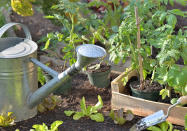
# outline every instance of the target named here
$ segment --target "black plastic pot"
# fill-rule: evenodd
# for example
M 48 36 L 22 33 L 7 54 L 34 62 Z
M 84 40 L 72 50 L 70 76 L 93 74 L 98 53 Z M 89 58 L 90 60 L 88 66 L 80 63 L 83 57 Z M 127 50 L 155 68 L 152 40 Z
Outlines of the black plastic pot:
M 92 85 L 93 85 L 99 88 L 104 88 L 109 86 L 110 84 L 110 76 L 111 68 L 108 68 L 110 69 L 105 71 L 99 72 L 86 72 L 88 76 L 89 81 L 91 84 Z
M 159 91 L 155 91 L 147 92 L 143 91 L 133 88 L 133 86 L 136 82 L 137 84 L 137 81 L 132 82 L 130 83 L 130 87 L 132 94 L 132 96 L 145 99 L 148 100 L 157 101 L 160 95 L 159 94 L 160 91 L 158 90 Z

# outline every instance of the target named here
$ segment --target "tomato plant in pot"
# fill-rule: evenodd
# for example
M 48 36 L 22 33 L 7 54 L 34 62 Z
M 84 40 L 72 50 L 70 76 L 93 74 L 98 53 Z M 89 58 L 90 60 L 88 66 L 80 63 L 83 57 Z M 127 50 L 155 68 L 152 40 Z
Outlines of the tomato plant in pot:
M 131 83 L 132 95 L 142 98 L 152 100 L 157 100 L 159 96 L 159 91 L 163 88 L 159 84 L 153 81 L 154 77 L 150 78 L 146 77 L 153 72 L 154 72 L 156 63 L 154 59 L 151 58 L 151 48 L 150 44 L 146 43 L 145 39 L 144 34 L 140 34 L 140 30 L 141 30 L 147 26 L 147 22 L 146 24 L 143 23 L 145 20 L 144 16 L 143 18 L 143 13 L 148 13 L 151 8 L 154 8 L 149 6 L 150 3 L 148 1 L 147 5 L 143 4 L 146 8 L 145 7 L 141 7 L 141 5 L 140 1 L 136 3 L 136 1 L 132 1 L 127 7 L 125 12 L 125 16 L 124 20 L 120 26 L 117 34 L 114 35 L 110 40 L 111 44 L 110 53 L 110 60 L 115 62 L 113 63 L 118 63 L 121 59 L 122 58 L 124 63 L 127 57 L 131 57 L 131 70 L 137 70 L 139 73 L 139 81 L 134 81 L 136 82 Z M 129 77 L 125 77 L 124 79 L 124 83 L 127 83 Z M 139 19 L 138 12 L 141 15 Z M 140 24 L 140 18 L 142 18 Z M 137 43 L 137 45 L 134 44 Z
M 113 35 L 110 40 L 111 42 L 110 55 L 111 53 L 110 59 L 116 63 L 118 63 L 122 58 L 124 63 L 127 57 L 131 57 L 131 70 L 138 70 L 139 74 L 140 86 L 139 90 L 146 91 L 146 83 L 150 85 L 148 90 L 150 90 L 154 81 L 158 82 L 157 77 L 161 74 L 157 71 L 160 67 L 159 56 L 155 57 L 158 59 L 152 59 L 151 47 L 153 46 L 157 48 L 162 48 L 165 46 L 167 48 L 169 44 L 167 40 L 164 42 L 165 38 L 170 37 L 168 36 L 174 35 L 173 37 L 175 38 L 174 29 L 177 19 L 175 15 L 179 15 L 184 16 L 183 12 L 177 9 L 171 10 L 167 10 L 165 6 L 168 2 L 163 4 L 163 1 L 139 1 L 133 0 L 125 9 L 124 20 L 120 26 L 117 34 Z M 185 46 L 184 44 L 179 44 L 181 45 L 173 44 L 177 46 L 177 50 L 183 50 Z M 145 80 L 150 73 L 151 77 L 150 83 Z M 124 83 L 126 84 L 128 77 L 124 77 Z M 180 37 L 180 41 L 185 41 L 184 38 Z M 171 56 L 172 52 L 168 52 L 168 56 Z M 168 26 L 173 28 L 165 30 Z M 134 11 L 134 6 L 137 6 L 136 11 Z M 133 44 L 137 42 L 137 47 Z M 184 57 L 184 52 L 180 54 Z M 160 51 L 164 54 L 165 51 Z M 163 88 L 160 86 L 159 90 Z M 139 14 L 140 18 L 136 15 Z M 145 98 L 145 95 L 141 96 Z M 178 54 L 176 57 L 178 58 Z M 176 62 L 172 63 L 172 65 Z M 167 69 L 165 73 L 168 71 Z M 156 93 L 159 94 L 159 92 Z M 140 33 L 141 30 L 141 35 Z M 163 84 L 165 83 L 160 83 Z
M 110 79 L 111 65 L 109 65 L 106 61 L 105 63 L 104 58 L 102 58 L 103 60 L 102 59 L 100 63 L 95 63 L 91 64 L 86 67 L 86 73 L 88 76 L 89 82 L 93 85 L 99 88 L 104 88 L 109 86 L 110 84 Z

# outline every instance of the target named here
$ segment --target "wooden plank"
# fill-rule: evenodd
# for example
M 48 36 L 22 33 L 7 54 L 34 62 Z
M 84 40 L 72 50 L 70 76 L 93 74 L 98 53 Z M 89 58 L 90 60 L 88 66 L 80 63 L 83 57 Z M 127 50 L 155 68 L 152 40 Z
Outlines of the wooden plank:
M 142 116 L 147 116 L 152 114 L 160 110 L 163 110 L 166 115 L 168 108 L 171 104 L 168 104 L 146 100 L 139 98 L 134 97 L 124 94 L 123 93 L 124 89 L 125 89 L 123 84 L 122 79 L 125 75 L 125 73 L 123 73 L 115 79 L 111 84 L 112 92 L 112 96 L 111 103 L 112 109 L 117 109 L 124 108 L 124 111 L 129 110 L 131 110 L 135 115 Z M 171 111 L 167 120 L 174 124 L 184 126 L 184 117 L 186 113 L 187 115 L 187 107 L 174 107 Z M 131 72 L 129 78 L 129 80 L 132 76 L 136 76 L 138 74 L 135 72 Z

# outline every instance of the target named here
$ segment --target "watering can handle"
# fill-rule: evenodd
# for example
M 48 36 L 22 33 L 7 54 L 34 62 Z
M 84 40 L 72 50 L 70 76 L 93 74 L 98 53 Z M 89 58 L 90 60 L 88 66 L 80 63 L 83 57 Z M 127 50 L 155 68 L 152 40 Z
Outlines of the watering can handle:
M 26 38 L 27 39 L 32 40 L 32 38 L 29 30 L 28 27 L 23 24 L 19 23 L 10 23 L 6 24 L 2 27 L 0 29 L 0 39 L 4 33 L 11 27 L 15 25 L 19 25 L 23 28 Z

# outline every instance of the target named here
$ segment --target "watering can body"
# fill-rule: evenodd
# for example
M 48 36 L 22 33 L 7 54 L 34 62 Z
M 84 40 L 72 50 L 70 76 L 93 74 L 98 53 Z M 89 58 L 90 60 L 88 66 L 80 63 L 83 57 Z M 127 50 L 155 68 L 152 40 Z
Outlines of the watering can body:
M 33 41 L 29 40 L 30 38 L 28 33 L 28 39 L 25 39 L 16 37 L 0 38 L 0 113 L 2 113 L 13 112 L 16 116 L 16 121 L 19 121 L 27 119 L 32 117 L 36 115 L 37 112 L 36 107 L 32 108 L 28 108 L 26 101 L 30 92 L 34 92 L 38 87 L 37 72 L 37 67 L 28 59 L 32 58 L 36 58 L 37 56 L 37 46 Z M 15 24 L 9 24 L 9 26 L 13 26 Z M 4 30 L 0 33 L 2 34 Z M 5 29 L 5 26 L 4 28 L 1 29 Z M 17 44 L 22 43 L 19 45 Z M 17 48 L 12 48 L 15 47 Z
M 106 55 L 106 51 L 102 48 L 94 45 L 86 44 L 77 48 L 77 59 L 76 63 L 61 73 L 57 73 L 57 72 L 51 69 L 37 60 L 37 51 L 38 45 L 33 41 L 32 41 L 30 33 L 28 29 L 25 25 L 17 23 L 9 23 L 0 28 L 0 113 L 14 112 L 16 117 L 16 121 L 20 121 L 25 120 L 31 118 L 37 114 L 36 106 L 45 98 L 51 93 L 55 91 L 59 88 L 63 88 L 63 84 L 70 79 L 74 75 L 79 72 L 82 68 L 98 58 Z M 25 33 L 26 38 L 10 37 L 5 38 L 1 38 L 5 31 L 15 25 L 20 25 L 23 29 Z M 45 71 L 51 75 L 54 78 L 44 85 L 38 89 L 37 66 L 41 67 Z

